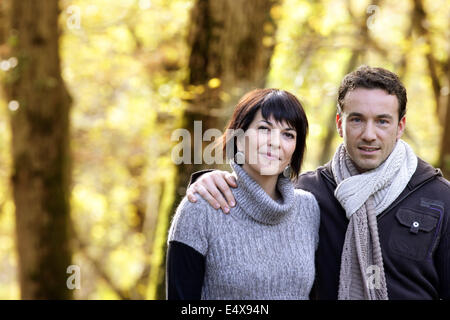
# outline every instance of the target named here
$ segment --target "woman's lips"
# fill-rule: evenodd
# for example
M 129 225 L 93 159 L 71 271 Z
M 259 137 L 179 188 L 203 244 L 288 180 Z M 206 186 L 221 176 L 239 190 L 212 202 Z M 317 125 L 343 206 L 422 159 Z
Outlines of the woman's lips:
M 277 156 L 269 152 L 265 153 L 261 153 L 262 155 L 271 160 L 279 160 L 281 159 Z

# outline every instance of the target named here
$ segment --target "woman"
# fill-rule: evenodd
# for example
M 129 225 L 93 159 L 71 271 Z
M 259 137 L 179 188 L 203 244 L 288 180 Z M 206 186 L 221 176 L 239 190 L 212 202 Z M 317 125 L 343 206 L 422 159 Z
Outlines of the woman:
M 227 155 L 237 180 L 238 188 L 232 190 L 237 203 L 227 216 L 219 212 L 202 199 L 193 204 L 184 198 L 177 209 L 169 231 L 167 265 L 167 298 L 173 299 L 308 299 L 315 273 L 314 256 L 318 241 L 319 207 L 313 195 L 303 190 L 295 190 L 290 180 L 298 176 L 303 158 L 308 124 L 303 108 L 295 96 L 285 91 L 274 89 L 257 89 L 248 93 L 240 100 L 226 129 L 237 134 L 224 134 L 223 151 L 228 151 Z

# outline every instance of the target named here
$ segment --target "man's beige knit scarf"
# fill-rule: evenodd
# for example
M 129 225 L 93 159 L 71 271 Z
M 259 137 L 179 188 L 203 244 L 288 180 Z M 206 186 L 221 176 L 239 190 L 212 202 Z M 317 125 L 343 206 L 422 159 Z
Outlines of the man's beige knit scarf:
M 349 223 L 346 233 L 341 260 L 338 300 L 364 300 L 388 300 L 388 295 L 384 271 L 382 254 L 378 235 L 377 220 L 376 216 L 385 210 L 400 194 L 405 188 L 417 167 L 417 157 L 406 142 L 399 140 L 388 158 L 377 168 L 360 174 L 348 154 L 343 144 L 339 146 L 332 160 L 332 171 L 337 185 L 335 196 L 345 210 Z

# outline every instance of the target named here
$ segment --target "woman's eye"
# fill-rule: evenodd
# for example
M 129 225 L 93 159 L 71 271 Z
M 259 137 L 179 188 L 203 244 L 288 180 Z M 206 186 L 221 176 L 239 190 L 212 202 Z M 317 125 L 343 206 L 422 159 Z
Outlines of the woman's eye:
M 270 129 L 269 128 L 264 126 L 261 126 L 257 128 L 260 130 L 266 131 Z
M 292 134 L 290 133 L 285 133 L 286 136 L 290 139 L 292 139 L 296 137 Z

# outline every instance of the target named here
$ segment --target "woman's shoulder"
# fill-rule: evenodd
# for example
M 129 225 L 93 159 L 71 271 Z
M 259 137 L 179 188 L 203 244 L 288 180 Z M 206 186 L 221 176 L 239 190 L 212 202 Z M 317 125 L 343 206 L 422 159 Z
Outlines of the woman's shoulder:
M 196 210 L 205 211 L 207 208 L 208 202 L 201 197 L 201 196 L 196 193 L 195 194 L 197 201 L 195 202 L 190 202 L 187 197 L 188 196 L 184 196 L 181 201 L 177 208 L 177 214 L 179 210 L 180 211 L 184 212 L 187 210 Z
M 315 220 L 319 220 L 320 218 L 320 209 L 317 201 L 315 197 L 311 192 L 301 189 L 295 189 L 295 195 L 296 201 L 299 211 L 314 219 Z
M 317 204 L 317 201 L 314 195 L 310 192 L 303 189 L 296 188 L 295 190 L 294 188 L 294 192 L 296 200 L 302 202 L 300 203 L 309 204 Z
M 176 241 L 184 243 L 195 249 L 202 254 L 205 254 L 209 236 L 210 220 L 213 216 L 213 213 L 208 209 L 209 204 L 199 196 L 197 196 L 197 202 L 191 203 L 185 196 L 178 206 L 172 220 L 168 235 L 168 242 L 172 241 Z
M 205 220 L 208 216 L 210 209 L 213 209 L 206 200 L 203 199 L 200 195 L 196 194 L 197 201 L 193 203 L 188 200 L 187 196 L 183 197 L 181 201 L 176 210 L 173 220 L 194 220 L 197 222 L 201 220 Z
M 172 225 L 181 224 L 184 226 L 198 226 L 200 225 L 206 228 L 210 225 L 214 225 L 217 221 L 217 218 L 221 215 L 220 209 L 215 209 L 205 200 L 198 194 L 195 194 L 197 199 L 194 203 L 190 202 L 186 196 L 182 199 L 176 210 L 172 220 Z

